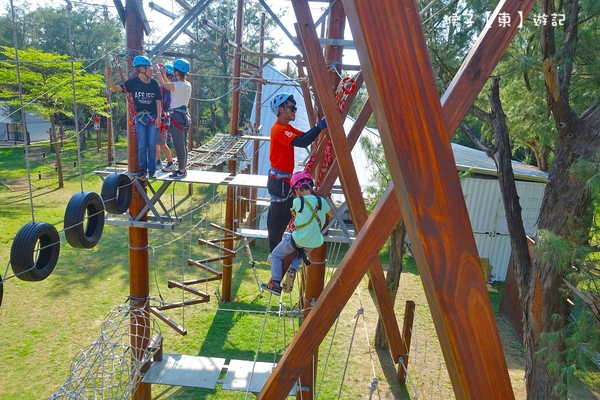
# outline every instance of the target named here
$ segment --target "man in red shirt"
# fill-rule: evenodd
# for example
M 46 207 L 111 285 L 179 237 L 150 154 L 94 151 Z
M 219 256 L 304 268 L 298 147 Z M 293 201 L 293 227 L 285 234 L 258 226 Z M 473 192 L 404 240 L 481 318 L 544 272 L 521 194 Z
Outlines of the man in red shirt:
M 290 93 L 277 93 L 270 102 L 271 111 L 278 117 L 271 130 L 270 137 L 270 167 L 267 187 L 270 197 L 270 204 L 267 219 L 267 224 L 270 252 L 274 249 L 280 241 L 291 218 L 292 197 L 290 191 L 289 179 L 294 171 L 294 147 L 308 147 L 318 136 L 322 130 L 328 128 L 324 117 L 314 127 L 304 133 L 290 125 L 290 121 L 294 121 L 297 109 L 296 102 Z

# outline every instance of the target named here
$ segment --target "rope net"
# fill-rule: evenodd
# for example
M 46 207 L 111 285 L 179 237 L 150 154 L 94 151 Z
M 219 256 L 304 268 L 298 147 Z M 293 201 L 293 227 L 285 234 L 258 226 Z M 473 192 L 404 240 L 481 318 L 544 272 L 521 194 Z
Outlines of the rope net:
M 141 380 L 141 368 L 152 359 L 156 349 L 149 345 L 149 338 L 154 337 L 160 333 L 155 320 L 146 312 L 147 307 L 132 306 L 128 303 L 124 303 L 114 310 L 110 312 L 103 322 L 100 336 L 89 346 L 81 350 L 78 355 L 72 363 L 71 373 L 65 382 L 50 398 L 51 400 L 60 399 L 130 399 L 133 391 Z

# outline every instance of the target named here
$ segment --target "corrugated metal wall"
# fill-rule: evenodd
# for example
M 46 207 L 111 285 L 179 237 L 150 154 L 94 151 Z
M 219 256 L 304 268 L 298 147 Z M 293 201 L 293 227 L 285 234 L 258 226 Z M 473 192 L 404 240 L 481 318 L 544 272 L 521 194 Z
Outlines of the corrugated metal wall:
M 466 178 L 461 181 L 466 204 L 480 257 L 489 259 L 489 263 L 493 267 L 492 276 L 500 281 L 505 279 L 511 250 L 505 214 L 498 182 L 496 179 Z M 530 237 L 534 235 L 545 186 L 545 183 L 520 181 L 516 183 L 522 209 L 522 216 L 526 232 Z

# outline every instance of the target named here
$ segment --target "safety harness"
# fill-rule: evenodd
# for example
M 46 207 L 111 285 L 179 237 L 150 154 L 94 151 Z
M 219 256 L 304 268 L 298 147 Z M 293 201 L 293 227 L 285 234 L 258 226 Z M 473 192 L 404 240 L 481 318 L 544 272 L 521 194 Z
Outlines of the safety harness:
M 312 214 L 310 220 L 302 224 L 294 226 L 294 230 L 296 231 L 304 228 L 308 226 L 316 219 L 320 229 L 322 229 L 322 221 L 318 215 L 317 211 L 321 209 L 322 205 L 322 198 L 319 196 L 317 196 L 317 205 L 315 209 L 308 201 L 306 202 L 304 201 L 304 197 L 300 197 L 301 204 L 300 208 L 297 212 L 302 212 L 305 204 Z M 305 265 L 310 265 L 311 263 L 306 253 L 304 248 L 297 245 L 292 234 L 291 239 L 291 243 L 294 248 L 298 251 L 298 256 L 301 257 Z M 294 220 L 296 216 L 296 211 L 292 209 L 292 216 Z

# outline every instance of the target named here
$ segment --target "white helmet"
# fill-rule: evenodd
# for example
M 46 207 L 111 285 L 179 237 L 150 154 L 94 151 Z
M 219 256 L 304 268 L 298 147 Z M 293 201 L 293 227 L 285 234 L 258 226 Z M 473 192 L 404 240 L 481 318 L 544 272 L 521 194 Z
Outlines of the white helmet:
M 285 93 L 284 92 L 276 94 L 270 102 L 270 106 L 271 110 L 275 115 L 276 117 L 278 114 L 278 109 L 280 105 L 285 103 L 289 98 L 293 99 L 293 95 L 289 93 Z

